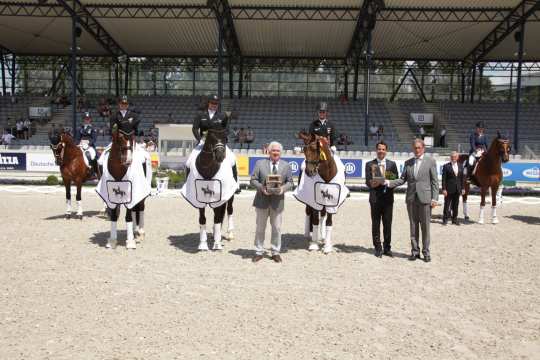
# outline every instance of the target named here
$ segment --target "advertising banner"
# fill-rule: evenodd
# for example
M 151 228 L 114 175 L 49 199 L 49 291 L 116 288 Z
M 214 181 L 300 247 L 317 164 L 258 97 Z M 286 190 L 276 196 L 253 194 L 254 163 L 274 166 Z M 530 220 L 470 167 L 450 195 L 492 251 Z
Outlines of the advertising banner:
M 55 160 L 54 156 L 51 151 L 51 153 L 27 153 L 27 161 L 26 170 L 34 172 L 60 172 L 59 166 L 55 164 Z
M 0 170 L 19 170 L 26 171 L 26 153 L 20 153 L 0 152 Z

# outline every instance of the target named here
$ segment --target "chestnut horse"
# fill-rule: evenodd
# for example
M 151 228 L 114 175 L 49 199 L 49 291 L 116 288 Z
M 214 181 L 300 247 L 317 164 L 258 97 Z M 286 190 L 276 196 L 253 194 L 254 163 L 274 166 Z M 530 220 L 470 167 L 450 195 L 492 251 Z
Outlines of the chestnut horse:
M 226 146 L 228 131 L 223 130 L 209 129 L 203 147 L 195 160 L 195 165 L 198 172 L 205 180 L 212 179 L 218 172 L 226 156 Z M 229 218 L 227 234 L 226 238 L 231 241 L 234 237 L 233 232 L 233 207 L 234 195 L 229 200 L 220 206 L 213 209 L 214 213 L 214 234 L 213 232 L 214 241 L 213 250 L 222 250 L 222 240 L 221 229 L 226 210 Z M 199 208 L 200 242 L 198 250 L 203 251 L 208 250 L 206 228 L 205 208 Z
M 133 132 L 129 133 L 125 133 L 119 130 L 114 125 L 112 133 L 112 143 L 107 163 L 107 170 L 116 181 L 121 181 L 124 177 L 132 163 L 134 144 L 132 137 Z M 144 240 L 145 233 L 144 230 L 144 208 L 145 210 L 144 199 L 131 209 L 126 208 L 126 213 L 125 217 L 127 233 L 126 249 L 136 249 L 136 243 Z M 120 212 L 120 204 L 113 209 L 109 209 L 111 225 L 110 237 L 106 246 L 108 248 L 116 248 L 117 242 L 117 222 Z M 136 230 L 134 233 L 133 224 L 132 211 L 136 212 Z M 141 164 L 132 164 L 135 166 L 144 166 Z M 145 171 L 151 171 L 151 169 L 145 169 Z
M 499 223 L 496 212 L 497 204 L 497 197 L 500 187 L 503 178 L 502 163 L 509 162 L 509 154 L 511 150 L 511 146 L 509 140 L 503 137 L 497 131 L 497 136 L 492 142 L 487 152 L 483 154 L 478 163 L 474 174 L 471 178 L 472 183 L 480 188 L 481 198 L 480 209 L 479 224 L 484 224 L 484 212 L 486 193 L 490 190 L 492 199 L 491 203 L 492 207 L 492 223 L 495 224 Z M 470 185 L 467 181 L 464 185 L 463 206 L 464 217 L 468 220 L 469 218 L 468 214 L 467 199 L 470 189 Z M 469 156 L 463 153 L 460 157 L 460 162 L 466 162 Z
M 72 210 L 71 203 L 71 186 L 72 182 L 77 187 L 76 199 L 78 207 L 76 217 L 82 220 L 83 214 L 81 199 L 82 199 L 81 193 L 82 185 L 85 181 L 89 179 L 91 175 L 91 169 L 86 166 L 83 153 L 79 147 L 75 143 L 71 135 L 65 132 L 63 132 L 58 135 L 51 138 L 51 142 L 50 146 L 54 155 L 56 164 L 60 169 L 66 193 L 66 202 L 67 206 L 65 218 L 70 219 Z
M 311 178 L 318 173 L 324 182 L 328 183 L 337 175 L 337 167 L 327 138 L 320 136 L 311 134 L 304 132 L 299 132 L 298 137 L 303 140 L 305 145 L 303 149 L 305 157 L 305 174 Z M 318 239 L 324 240 L 324 252 L 328 253 L 332 251 L 332 246 L 326 229 L 331 229 L 332 223 L 332 214 L 326 212 L 324 207 L 320 212 L 306 205 L 306 235 L 309 236 L 309 229 L 312 229 L 312 235 L 309 247 L 309 250 L 319 250 Z M 319 212 L 321 216 L 322 223 L 319 230 Z

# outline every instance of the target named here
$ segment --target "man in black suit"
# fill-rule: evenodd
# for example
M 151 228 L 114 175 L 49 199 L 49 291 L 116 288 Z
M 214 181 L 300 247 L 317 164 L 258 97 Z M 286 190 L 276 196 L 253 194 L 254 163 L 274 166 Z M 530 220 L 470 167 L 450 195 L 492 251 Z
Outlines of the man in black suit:
M 459 155 L 456 151 L 452 151 L 450 158 L 451 161 L 443 166 L 442 175 L 442 185 L 444 200 L 443 225 L 446 225 L 450 216 L 452 219 L 452 224 L 460 225 L 457 218 L 458 214 L 458 208 L 460 195 L 464 193 L 463 186 L 464 175 L 463 172 L 463 166 L 458 163 Z
M 371 161 L 366 163 L 365 170 L 366 183 L 370 190 L 369 200 L 371 209 L 372 227 L 372 238 L 376 256 L 381 258 L 383 254 L 392 257 L 391 246 L 391 231 L 394 199 L 393 190 L 384 185 L 384 178 L 391 178 L 395 179 L 399 176 L 396 163 L 390 160 L 386 159 L 387 147 L 386 143 L 381 141 L 376 144 L 377 158 Z M 381 247 L 380 232 L 380 228 L 381 218 L 383 223 L 383 230 L 384 240 L 383 247 Z

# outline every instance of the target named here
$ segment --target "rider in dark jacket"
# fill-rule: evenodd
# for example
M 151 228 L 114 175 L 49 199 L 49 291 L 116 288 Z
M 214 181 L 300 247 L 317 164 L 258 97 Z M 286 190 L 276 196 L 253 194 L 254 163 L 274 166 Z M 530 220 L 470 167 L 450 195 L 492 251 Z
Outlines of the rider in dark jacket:
M 228 129 L 229 121 L 229 116 L 224 113 L 219 111 L 219 98 L 217 95 L 213 95 L 209 97 L 207 105 L 205 109 L 195 116 L 193 123 L 192 130 L 193 134 L 197 141 L 201 142 L 200 141 L 204 136 L 205 132 L 211 129 Z
M 97 138 L 97 133 L 96 129 L 92 126 L 92 119 L 90 113 L 86 112 L 83 117 L 83 123 L 77 132 L 75 133 L 76 143 L 78 145 L 82 148 L 91 166 L 92 170 L 95 174 L 98 174 L 98 167 L 96 146 Z

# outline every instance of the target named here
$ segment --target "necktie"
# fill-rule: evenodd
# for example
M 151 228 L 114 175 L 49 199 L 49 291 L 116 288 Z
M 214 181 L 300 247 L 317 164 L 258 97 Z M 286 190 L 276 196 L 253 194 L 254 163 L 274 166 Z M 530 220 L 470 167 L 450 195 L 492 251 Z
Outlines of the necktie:
M 277 167 L 276 163 L 272 163 L 272 174 L 275 175 L 278 173 L 277 168 Z

